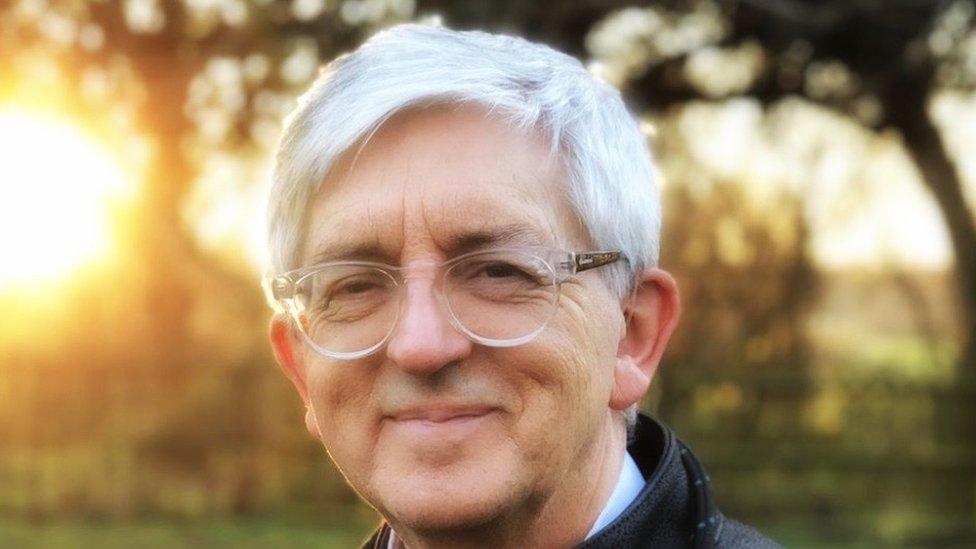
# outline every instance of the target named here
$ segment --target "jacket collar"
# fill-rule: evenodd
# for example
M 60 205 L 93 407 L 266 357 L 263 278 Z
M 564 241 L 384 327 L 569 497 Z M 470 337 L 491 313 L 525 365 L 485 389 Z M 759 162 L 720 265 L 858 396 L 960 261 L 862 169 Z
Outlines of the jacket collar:
M 670 429 L 649 416 L 641 414 L 638 418 L 634 439 L 628 447 L 628 451 L 636 462 L 646 480 L 644 487 L 633 502 L 612 522 L 577 547 L 583 549 L 654 547 L 686 547 L 692 545 L 691 532 L 696 530 L 699 499 L 692 491 L 690 475 L 685 462 L 693 457 Z M 707 496 L 707 475 L 699 485 Z

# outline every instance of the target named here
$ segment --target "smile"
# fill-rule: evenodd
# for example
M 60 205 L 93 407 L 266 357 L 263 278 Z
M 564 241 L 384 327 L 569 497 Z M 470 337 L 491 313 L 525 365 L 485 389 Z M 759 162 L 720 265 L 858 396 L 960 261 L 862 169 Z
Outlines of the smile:
M 395 414 L 388 418 L 395 429 L 405 435 L 422 439 L 434 438 L 443 440 L 473 435 L 484 426 L 485 422 L 492 417 L 497 410 L 491 406 L 480 406 L 424 407 L 411 409 Z
M 401 422 L 416 421 L 434 423 L 443 423 L 479 417 L 488 414 L 494 409 L 490 406 L 478 405 L 468 405 L 466 406 L 432 406 L 412 408 L 395 414 L 391 417 L 396 421 Z

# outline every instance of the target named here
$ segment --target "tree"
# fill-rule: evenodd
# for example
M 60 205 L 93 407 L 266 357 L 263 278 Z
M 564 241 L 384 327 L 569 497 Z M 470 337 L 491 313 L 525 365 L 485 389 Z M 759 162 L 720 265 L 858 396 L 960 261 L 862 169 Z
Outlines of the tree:
M 973 4 L 969 2 L 814 2 L 754 0 L 722 4 L 730 25 L 729 32 L 717 45 L 731 47 L 755 39 L 761 44 L 769 61 L 745 93 L 771 104 L 795 94 L 837 110 L 875 129 L 896 128 L 943 214 L 954 251 L 957 286 L 965 315 L 965 337 L 959 357 L 960 375 L 970 378 L 976 373 L 976 281 L 976 215 L 966 200 L 962 180 L 927 109 L 933 94 L 942 89 L 971 89 L 975 77 L 956 65 L 973 54 L 961 39 L 972 31 Z M 650 68 L 631 85 L 643 97 L 646 104 L 659 106 L 703 95 L 692 85 L 666 77 L 688 60 L 680 56 Z M 816 72 L 828 68 L 842 73 L 846 82 L 833 89 L 817 89 Z M 878 105 L 869 115 L 861 111 L 864 105 Z

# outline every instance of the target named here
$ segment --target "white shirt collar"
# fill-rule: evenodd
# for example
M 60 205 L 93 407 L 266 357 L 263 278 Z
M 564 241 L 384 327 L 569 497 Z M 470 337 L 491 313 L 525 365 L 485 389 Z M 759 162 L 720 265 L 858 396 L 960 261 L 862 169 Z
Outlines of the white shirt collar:
M 629 453 L 625 452 L 624 461 L 615 487 L 609 499 L 585 539 L 588 539 L 619 517 L 623 512 L 637 497 L 645 484 L 645 480 L 636 463 Z M 397 549 L 395 532 L 391 531 L 388 545 L 388 549 Z
M 645 480 L 636 463 L 629 453 L 626 452 L 617 483 L 609 499 L 585 539 L 588 539 L 619 517 L 623 512 L 637 497 L 645 484 Z

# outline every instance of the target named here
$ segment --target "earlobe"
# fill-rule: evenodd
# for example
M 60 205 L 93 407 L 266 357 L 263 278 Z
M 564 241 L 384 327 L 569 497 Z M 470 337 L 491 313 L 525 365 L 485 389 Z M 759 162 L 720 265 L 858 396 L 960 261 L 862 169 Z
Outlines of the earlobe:
M 609 404 L 611 409 L 622 410 L 641 400 L 649 387 L 651 378 L 638 366 L 630 356 L 618 357 L 614 372 L 614 383 Z
M 617 361 L 614 372 L 614 385 L 611 396 L 610 407 L 621 410 L 641 400 L 649 387 L 671 335 L 676 327 L 681 313 L 680 298 L 676 282 L 671 275 L 661 269 L 651 268 L 644 272 L 639 281 L 632 299 L 625 309 L 626 327 L 619 343 Z

